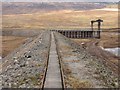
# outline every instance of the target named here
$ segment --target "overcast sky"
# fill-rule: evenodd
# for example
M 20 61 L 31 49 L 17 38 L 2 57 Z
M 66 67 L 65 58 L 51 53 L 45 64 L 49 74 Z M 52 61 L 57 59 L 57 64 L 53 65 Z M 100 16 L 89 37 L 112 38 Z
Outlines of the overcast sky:
M 120 0 L 0 0 L 0 1 L 13 2 L 118 2 Z

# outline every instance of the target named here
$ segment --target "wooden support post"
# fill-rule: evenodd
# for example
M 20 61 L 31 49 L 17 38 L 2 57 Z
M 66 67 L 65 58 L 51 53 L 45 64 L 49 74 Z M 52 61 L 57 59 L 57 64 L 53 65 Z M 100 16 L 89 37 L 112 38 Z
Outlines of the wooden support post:
M 71 39 L 72 37 L 72 31 L 70 31 L 71 33 Z
M 84 32 L 82 30 L 82 39 L 84 36 Z
M 71 38 L 71 31 L 69 31 L 69 38 Z
M 62 34 L 62 31 L 59 32 Z
M 84 38 L 86 38 L 86 31 L 84 31 Z
M 91 21 L 91 28 L 93 32 L 93 25 L 94 21 Z
M 65 30 L 63 34 L 65 37 Z
M 67 32 L 67 36 L 69 39 L 68 35 L 68 31 L 66 31 Z
M 98 31 L 98 38 L 100 38 L 100 31 Z
M 75 31 L 75 38 L 77 38 L 77 31 Z

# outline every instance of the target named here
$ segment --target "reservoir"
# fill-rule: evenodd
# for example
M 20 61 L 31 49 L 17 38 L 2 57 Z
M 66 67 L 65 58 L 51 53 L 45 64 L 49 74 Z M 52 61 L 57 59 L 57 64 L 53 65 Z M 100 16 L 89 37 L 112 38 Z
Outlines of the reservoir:
M 104 50 L 108 51 L 116 55 L 116 56 L 120 56 L 119 52 L 120 54 L 120 48 L 118 47 L 116 48 L 104 48 Z

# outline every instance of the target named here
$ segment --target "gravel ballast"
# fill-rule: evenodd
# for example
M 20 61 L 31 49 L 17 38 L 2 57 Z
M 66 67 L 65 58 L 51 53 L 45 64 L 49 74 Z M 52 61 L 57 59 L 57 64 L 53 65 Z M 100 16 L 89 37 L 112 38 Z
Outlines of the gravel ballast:
M 85 50 L 85 49 L 74 42 L 60 34 L 56 33 L 55 34 L 56 40 L 58 48 L 58 53 L 60 56 L 62 64 L 64 76 L 65 82 L 65 87 L 68 88 L 113 88 L 118 87 L 118 76 L 111 70 L 106 66 L 104 64 L 101 59 L 102 58 L 98 58 L 94 56 L 93 56 Z
M 41 86 L 43 79 L 44 74 L 47 60 L 48 60 L 49 51 L 50 41 L 50 32 L 42 32 L 42 33 L 35 38 L 35 39 L 28 43 L 20 47 L 23 47 L 18 49 L 17 50 L 17 51 L 12 54 L 11 54 L 4 59 L 3 60 L 3 69 L 1 74 L 2 80 L 2 87 L 5 88 L 41 88 Z

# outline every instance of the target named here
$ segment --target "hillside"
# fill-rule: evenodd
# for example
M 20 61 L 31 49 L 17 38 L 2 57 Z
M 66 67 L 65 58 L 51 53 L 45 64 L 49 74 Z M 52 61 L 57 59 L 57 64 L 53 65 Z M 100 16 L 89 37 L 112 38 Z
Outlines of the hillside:
M 49 3 L 51 2 L 47 3 L 37 3 L 33 2 L 35 3 L 30 2 L 22 3 L 18 2 L 20 3 L 15 2 L 11 3 L 4 2 L 2 6 L 3 8 L 3 14 L 8 14 L 6 15 L 11 14 L 28 14 L 30 13 L 43 12 L 41 13 L 51 11 L 66 10 L 86 10 L 97 9 L 104 8 L 105 6 L 105 4 L 95 3 L 77 3 L 79 2 L 75 3 L 71 2 L 61 3 L 57 2 L 51 3 L 53 2 Z
M 90 22 L 91 20 L 95 20 L 99 18 L 103 19 L 104 21 L 102 25 L 102 28 L 117 28 L 118 26 L 118 18 L 117 20 L 118 16 L 118 12 L 108 11 L 93 10 L 89 11 L 89 10 L 84 11 L 82 10 L 78 11 L 70 10 L 62 10 L 60 11 L 54 11 L 46 13 L 41 13 L 27 14 L 23 14 L 7 15 L 3 15 L 3 26 L 1 27 L 6 28 L 30 28 L 28 29 L 32 28 L 47 29 L 56 29 L 54 28 L 63 29 L 71 29 L 75 28 L 73 29 L 86 28 L 90 28 Z M 95 22 L 96 25 L 93 25 L 97 27 L 97 22 L 96 24 Z

